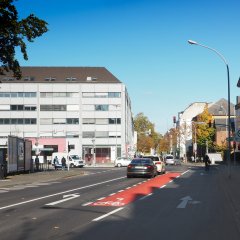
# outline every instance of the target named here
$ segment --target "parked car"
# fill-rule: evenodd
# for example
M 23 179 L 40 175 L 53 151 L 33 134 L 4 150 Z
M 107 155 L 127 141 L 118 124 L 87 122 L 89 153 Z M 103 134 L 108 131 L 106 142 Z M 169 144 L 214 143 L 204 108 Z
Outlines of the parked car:
M 125 167 L 129 165 L 132 159 L 131 158 L 123 157 L 118 157 L 115 161 L 115 167 Z
M 147 158 L 136 158 L 131 161 L 127 168 L 127 178 L 139 176 L 142 177 L 153 177 L 157 176 L 157 167 L 152 160 L 153 159 Z
M 176 160 L 175 160 L 173 155 L 166 155 L 165 157 L 165 161 L 166 165 L 176 165 Z
M 160 157 L 153 155 L 146 155 L 141 157 L 148 158 L 152 159 L 152 160 L 157 167 L 157 170 L 158 174 L 161 174 L 166 172 L 164 160 L 163 162 L 160 158 Z
M 62 152 L 56 152 L 52 153 L 52 158 L 51 163 L 52 165 L 56 165 L 56 168 L 61 168 L 62 166 L 61 160 L 63 156 L 67 161 L 66 164 L 68 165 L 69 163 L 69 167 L 73 168 L 74 167 L 80 167 L 80 168 L 84 167 L 85 163 L 85 162 L 79 155 L 75 154 L 69 154 Z M 57 157 L 57 163 L 54 164 L 54 158 Z

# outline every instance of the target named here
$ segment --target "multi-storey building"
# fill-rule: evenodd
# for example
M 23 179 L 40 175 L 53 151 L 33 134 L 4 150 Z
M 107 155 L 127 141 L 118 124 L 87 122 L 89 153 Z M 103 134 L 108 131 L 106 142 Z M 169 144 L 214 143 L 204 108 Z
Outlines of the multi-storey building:
M 125 85 L 120 81 L 104 67 L 22 67 L 22 78 L 19 80 L 15 79 L 10 73 L 0 77 L 1 82 L 0 89 L 0 129 L 1 145 L 5 145 L 8 134 L 30 139 L 36 151 L 47 158 L 49 158 L 53 150 L 61 152 L 68 151 L 68 146 L 70 146 L 71 151 L 77 153 L 87 160 L 92 161 L 95 152 L 95 161 L 101 163 L 114 161 L 117 156 L 129 155 L 129 153 L 133 147 L 133 124 L 130 98 Z

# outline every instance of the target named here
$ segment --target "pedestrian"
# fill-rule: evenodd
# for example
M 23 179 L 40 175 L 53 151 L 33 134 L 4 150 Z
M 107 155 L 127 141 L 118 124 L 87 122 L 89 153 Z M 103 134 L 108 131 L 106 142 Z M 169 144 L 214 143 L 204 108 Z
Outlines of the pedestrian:
M 53 161 L 53 164 L 56 171 L 57 169 L 57 167 L 59 163 L 58 158 L 56 155 Z
M 191 159 L 193 163 L 194 161 L 194 156 L 191 156 Z
M 207 171 L 209 170 L 209 167 L 211 163 L 210 159 L 207 153 L 204 158 L 205 168 L 206 172 Z
M 62 170 L 65 170 L 66 164 L 66 160 L 64 156 L 63 156 L 61 160 L 62 166 Z
M 35 160 L 36 171 L 39 171 L 39 163 L 40 165 L 39 161 L 39 157 L 37 156 L 36 155 Z

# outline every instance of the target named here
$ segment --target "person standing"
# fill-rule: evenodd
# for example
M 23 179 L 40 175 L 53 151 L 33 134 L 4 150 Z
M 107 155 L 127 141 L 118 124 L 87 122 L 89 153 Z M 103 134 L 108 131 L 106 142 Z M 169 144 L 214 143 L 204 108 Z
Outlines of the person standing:
M 57 169 L 57 167 L 59 163 L 58 158 L 56 155 L 53 161 L 54 167 L 56 171 Z
M 209 167 L 211 163 L 210 159 L 207 153 L 204 157 L 205 169 L 207 172 L 209 169 Z
M 62 166 L 62 170 L 65 170 L 66 164 L 66 160 L 64 156 L 63 156 L 61 160 Z
M 39 171 L 39 166 L 40 162 L 39 161 L 39 157 L 37 156 L 36 155 L 35 160 L 36 171 Z

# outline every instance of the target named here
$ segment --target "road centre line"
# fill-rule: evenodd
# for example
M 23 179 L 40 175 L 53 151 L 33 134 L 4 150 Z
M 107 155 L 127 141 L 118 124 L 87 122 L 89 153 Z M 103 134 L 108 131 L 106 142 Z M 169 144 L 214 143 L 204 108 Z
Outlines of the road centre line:
M 119 208 L 118 208 L 110 212 L 99 217 L 92 220 L 93 221 L 97 221 L 102 220 L 102 219 L 107 217 L 125 208 L 123 207 Z
M 93 184 L 82 187 L 69 190 L 53 194 L 47 195 L 42 197 L 36 198 L 30 200 L 17 203 L 8 205 L 6 206 L 0 207 L 0 211 L 1 210 L 17 206 L 22 205 L 33 202 L 48 198 L 55 196 L 56 196 L 72 192 L 88 188 L 100 185 L 111 182 L 125 178 L 126 178 L 125 176 L 123 177 L 121 177 L 113 179 L 106 181 Z

